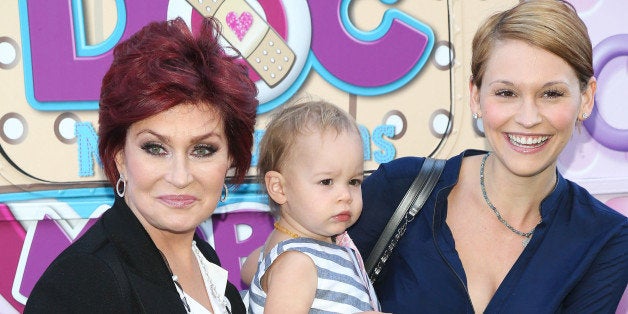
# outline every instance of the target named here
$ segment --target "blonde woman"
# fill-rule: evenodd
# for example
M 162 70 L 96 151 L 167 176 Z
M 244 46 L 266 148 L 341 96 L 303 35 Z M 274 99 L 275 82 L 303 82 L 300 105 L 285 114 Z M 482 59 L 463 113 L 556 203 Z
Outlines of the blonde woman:
M 628 280 L 628 220 L 596 199 L 580 186 L 564 178 L 557 170 L 557 159 L 572 135 L 575 126 L 587 118 L 593 108 L 596 83 L 592 66 L 592 49 L 585 25 L 567 2 L 552 0 L 532 0 L 521 2 L 512 8 L 489 17 L 479 28 L 473 41 L 470 88 L 470 107 L 474 118 L 481 118 L 490 151 L 467 150 L 447 161 L 443 174 L 422 210 L 409 225 L 375 286 L 384 311 L 400 313 L 614 313 Z M 364 256 L 368 255 L 382 230 L 423 163 L 424 158 L 402 158 L 380 166 L 363 184 L 364 213 L 349 232 Z

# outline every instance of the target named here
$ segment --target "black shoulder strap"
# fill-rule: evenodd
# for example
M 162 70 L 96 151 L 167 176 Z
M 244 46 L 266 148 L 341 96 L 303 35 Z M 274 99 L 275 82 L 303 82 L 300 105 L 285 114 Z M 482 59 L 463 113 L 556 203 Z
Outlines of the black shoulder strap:
M 385 263 L 399 240 L 405 231 L 407 225 L 421 209 L 436 184 L 445 165 L 445 160 L 441 159 L 436 159 L 427 157 L 425 160 L 417 176 L 411 185 L 388 222 L 385 228 L 380 236 L 366 262 L 366 269 L 372 282 L 375 282 Z

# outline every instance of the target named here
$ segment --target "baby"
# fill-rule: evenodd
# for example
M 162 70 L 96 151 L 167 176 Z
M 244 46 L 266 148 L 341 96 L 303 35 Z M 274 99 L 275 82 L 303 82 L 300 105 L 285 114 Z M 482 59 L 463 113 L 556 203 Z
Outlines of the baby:
M 341 313 L 352 313 L 379 310 L 379 304 L 364 268 L 362 259 L 345 230 L 357 221 L 362 209 L 361 185 L 363 178 L 363 150 L 361 136 L 355 120 L 345 112 L 332 104 L 322 101 L 311 101 L 286 107 L 273 117 L 260 144 L 260 156 L 258 164 L 259 177 L 267 192 L 272 213 L 278 218 L 259 255 L 258 267 L 251 283 L 249 309 L 251 313 L 275 312 L 306 313 L 312 310 Z

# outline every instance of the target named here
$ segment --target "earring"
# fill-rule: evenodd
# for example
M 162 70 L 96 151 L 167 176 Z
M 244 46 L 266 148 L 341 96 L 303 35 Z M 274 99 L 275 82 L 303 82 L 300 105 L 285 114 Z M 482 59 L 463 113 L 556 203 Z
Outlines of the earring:
M 121 198 L 125 196 L 126 186 L 126 182 L 122 174 L 120 174 L 120 176 L 116 183 L 115 188 L 116 194 Z
M 478 119 L 479 118 L 479 114 L 477 113 L 473 113 L 473 119 Z
M 590 116 L 585 112 L 583 113 L 582 114 L 582 119 L 585 120 Z
M 221 192 L 221 195 L 220 202 L 225 202 L 227 200 L 229 192 L 228 187 L 226 184 L 223 184 L 224 190 L 225 191 L 223 195 Z

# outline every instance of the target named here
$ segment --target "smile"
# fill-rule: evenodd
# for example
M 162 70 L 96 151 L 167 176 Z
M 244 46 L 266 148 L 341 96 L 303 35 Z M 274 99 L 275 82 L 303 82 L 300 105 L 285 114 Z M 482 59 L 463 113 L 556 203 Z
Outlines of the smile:
M 509 134 L 508 133 L 508 137 L 511 143 L 516 146 L 521 147 L 528 147 L 526 148 L 534 147 L 538 147 L 543 145 L 550 137 L 551 136 L 520 136 Z

